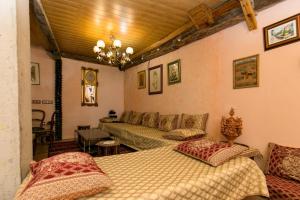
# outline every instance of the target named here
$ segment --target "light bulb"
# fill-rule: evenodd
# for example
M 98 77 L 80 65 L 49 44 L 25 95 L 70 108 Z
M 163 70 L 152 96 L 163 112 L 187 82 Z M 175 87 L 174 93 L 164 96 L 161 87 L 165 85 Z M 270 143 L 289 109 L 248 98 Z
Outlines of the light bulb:
M 98 40 L 97 42 L 97 46 L 100 48 L 104 49 L 105 48 L 105 44 L 103 40 Z
M 95 54 L 96 53 L 97 53 L 101 51 L 99 47 L 98 46 L 94 46 L 93 50 Z
M 133 48 L 131 47 L 127 47 L 126 49 L 126 53 L 130 55 L 133 54 Z
M 122 45 L 120 40 L 114 40 L 113 43 L 113 47 L 117 48 L 121 48 L 121 44 Z

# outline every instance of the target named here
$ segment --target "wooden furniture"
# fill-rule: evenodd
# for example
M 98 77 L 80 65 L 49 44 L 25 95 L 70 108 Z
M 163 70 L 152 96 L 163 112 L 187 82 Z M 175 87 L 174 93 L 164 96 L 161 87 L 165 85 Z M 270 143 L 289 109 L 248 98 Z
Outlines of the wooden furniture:
M 105 156 L 110 155 L 118 154 L 119 153 L 119 149 L 120 143 L 118 140 L 107 140 L 103 141 L 99 141 L 96 145 L 98 148 L 98 155 L 101 151 L 101 154 Z
M 43 110 L 37 109 L 32 109 L 32 125 L 33 129 L 36 129 L 43 128 L 45 117 L 45 112 Z
M 97 142 L 105 138 L 109 138 L 110 137 L 109 133 L 100 129 L 99 129 L 93 128 L 95 129 L 79 130 L 74 131 L 77 133 L 78 137 L 78 143 L 79 145 L 85 153 L 86 152 L 91 153 L 91 146 L 95 145 Z
M 90 125 L 79 125 L 78 127 L 77 125 L 77 130 L 86 130 L 90 129 Z

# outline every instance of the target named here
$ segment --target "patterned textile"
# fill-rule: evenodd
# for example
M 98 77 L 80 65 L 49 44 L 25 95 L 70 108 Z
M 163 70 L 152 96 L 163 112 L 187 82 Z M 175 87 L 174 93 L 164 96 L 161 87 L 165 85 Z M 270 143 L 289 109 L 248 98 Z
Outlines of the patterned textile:
M 242 152 L 239 156 L 249 157 L 249 158 L 262 160 L 263 158 L 263 156 L 259 150 L 255 148 L 250 148 Z
M 179 142 L 166 139 L 163 138 L 164 132 L 154 128 L 152 128 L 124 123 L 107 123 L 102 125 L 102 130 L 108 132 L 112 135 L 118 137 L 121 143 L 133 148 L 137 150 L 141 150 L 150 149 L 154 148 L 161 147 L 172 144 L 179 144 L 177 143 Z
M 159 118 L 159 127 L 158 125 L 159 130 L 164 131 L 169 131 L 173 130 L 177 128 L 178 118 L 180 116 L 176 115 L 160 115 Z
M 143 115 L 143 113 L 137 112 L 132 111 L 132 115 L 131 113 L 128 123 L 135 125 L 137 125 L 141 124 L 142 119 Z
M 300 183 L 292 180 L 289 180 L 275 176 L 269 175 L 266 176 L 266 177 L 268 189 L 269 189 L 270 197 L 270 199 L 275 200 L 281 200 L 285 199 L 292 200 L 299 200 L 300 198 Z
M 121 122 L 128 123 L 129 120 L 132 113 L 132 111 L 124 111 L 122 115 L 121 116 L 119 121 Z
M 294 148 L 282 146 L 273 143 L 269 143 L 269 157 L 267 162 L 266 173 L 269 174 L 285 178 L 292 179 L 300 181 L 300 148 Z
M 203 130 L 199 129 L 176 129 L 167 133 L 163 136 L 164 138 L 174 140 L 178 140 L 180 141 L 188 139 L 195 138 L 194 136 L 204 136 L 206 134 Z
M 112 182 L 101 170 L 90 155 L 83 153 L 78 152 L 74 153 L 66 153 L 54 156 L 31 164 L 31 177 L 28 181 L 23 190 L 18 193 L 16 199 L 19 200 L 29 200 L 36 199 L 43 200 L 74 199 L 99 193 L 111 186 Z
M 199 140 L 194 140 L 185 142 L 178 145 L 174 150 L 184 154 L 200 160 L 213 166 L 218 166 L 242 153 L 244 151 L 248 149 L 248 147 L 235 144 L 231 145 L 227 143 L 217 142 L 212 141 L 207 139 L 201 139 Z
M 206 122 L 208 118 L 208 113 L 205 114 L 195 115 L 182 114 L 180 128 L 184 129 L 188 128 L 187 129 L 191 128 L 205 130 L 206 128 Z
M 159 113 L 157 112 L 148 112 L 144 114 L 142 120 L 142 125 L 148 127 L 153 128 L 157 128 L 158 124 Z

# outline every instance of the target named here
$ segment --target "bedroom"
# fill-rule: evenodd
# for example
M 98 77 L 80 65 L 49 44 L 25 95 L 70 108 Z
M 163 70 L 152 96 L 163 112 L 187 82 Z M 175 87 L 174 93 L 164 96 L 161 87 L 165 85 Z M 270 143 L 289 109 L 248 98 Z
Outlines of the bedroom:
M 138 64 L 121 72 L 117 67 L 106 66 L 98 63 L 82 61 L 62 56 L 62 139 L 70 139 L 74 137 L 74 131 L 78 125 L 88 125 L 96 127 L 100 118 L 106 117 L 109 110 L 114 109 L 119 117 L 125 109 L 142 112 L 158 112 L 162 114 L 179 114 L 183 113 L 194 114 L 209 113 L 206 130 L 209 136 L 218 139 L 224 139 L 220 132 L 220 125 L 222 116 L 227 116 L 231 107 L 235 108 L 236 116 L 242 117 L 243 123 L 242 135 L 236 141 L 254 148 L 258 148 L 264 157 L 264 161 L 258 164 L 262 167 L 266 160 L 268 143 L 273 142 L 284 146 L 299 147 L 299 135 L 297 131 L 300 106 L 298 102 L 299 86 L 299 41 L 265 51 L 264 44 L 263 28 L 299 13 L 300 1 L 294 0 L 284 1 L 260 1 L 272 4 L 264 8 L 256 11 L 257 29 L 250 31 L 243 17 L 242 9 L 238 7 L 240 14 L 235 24 L 230 24 L 225 30 L 218 26 L 215 33 L 211 32 L 201 39 L 190 43 L 166 54 L 156 47 L 158 57 L 151 57 L 150 62 L 146 55 L 143 62 L 141 56 Z M 0 196 L 6 199 L 11 199 L 28 171 L 28 167 L 32 157 L 31 107 L 46 110 L 46 121 L 49 121 L 55 108 L 55 60 L 43 44 L 30 44 L 30 38 L 39 40 L 40 34 L 33 35 L 33 31 L 39 32 L 39 29 L 29 31 L 29 5 L 29 1 L 17 1 L 1 2 L 1 16 L 8 21 L 1 21 L 1 53 L 3 65 L 12 67 L 3 68 L 3 75 L 1 89 L 6 96 L 1 101 L 1 146 L 5 153 L 1 157 L 0 173 L 1 191 Z M 102 37 L 96 28 L 104 26 L 108 29 L 113 29 L 115 37 L 119 37 L 125 47 L 133 45 L 128 39 L 136 37 L 145 48 L 165 37 L 168 33 L 151 43 L 147 37 L 148 31 L 139 37 L 129 28 L 122 38 L 118 34 L 120 27 L 109 27 L 106 22 L 98 21 L 92 18 L 92 26 L 78 25 L 91 32 L 75 30 L 57 32 L 59 28 L 72 24 L 77 1 L 66 1 L 75 4 L 63 12 L 63 8 L 57 11 L 53 7 L 58 6 L 58 1 L 54 1 L 56 6 L 45 6 L 45 12 L 49 18 L 50 26 L 54 19 L 58 19 L 58 23 L 51 26 L 58 46 L 61 51 L 72 51 L 87 55 L 94 61 L 97 56 L 93 51 L 93 47 L 99 39 L 106 39 L 105 44 L 109 45 L 108 35 Z M 259 54 L 259 87 L 233 89 L 233 60 Z M 98 107 L 81 106 L 81 66 L 99 70 L 98 77 Z M 163 64 L 162 81 L 162 94 L 148 95 L 148 68 Z M 173 85 L 168 85 L 168 64 L 179 59 L 181 63 L 181 82 Z M 40 85 L 30 85 L 30 70 L 26 63 L 31 62 L 39 63 L 40 71 Z M 146 89 L 138 89 L 137 82 L 137 73 L 146 69 Z M 59 24 L 60 18 L 54 15 L 70 14 L 74 12 L 72 16 Z M 52 104 L 31 104 L 32 100 L 51 100 Z M 99 3 L 100 8 L 94 10 L 101 10 L 102 3 L 110 9 L 113 4 L 106 1 L 94 1 Z M 93 16 L 86 11 L 83 5 L 83 10 L 86 15 L 77 14 L 86 20 Z M 185 7 L 187 10 L 203 2 L 199 1 L 192 1 L 191 7 Z M 166 9 L 162 1 L 161 6 L 154 14 L 164 12 L 159 9 Z M 185 21 L 191 22 L 189 16 L 181 13 Z M 208 1 L 212 7 L 222 1 Z M 76 31 L 80 34 L 77 38 L 73 35 L 72 31 Z M 135 52 L 139 52 L 140 47 L 132 46 Z M 150 1 L 145 6 L 152 7 L 154 2 Z M 165 19 L 156 23 L 166 24 Z M 171 25 L 166 25 L 165 30 L 170 29 Z M 17 13 L 17 18 L 9 18 Z M 109 18 L 113 18 L 113 14 L 109 14 Z M 128 13 L 133 12 L 136 10 L 128 10 Z M 132 18 L 133 23 L 138 19 Z M 183 26 L 184 22 L 177 22 Z M 158 20 L 158 15 L 153 17 Z M 11 83 L 9 88 L 6 83 Z M 89 38 L 89 32 L 93 37 Z M 46 36 L 46 47 L 48 41 Z

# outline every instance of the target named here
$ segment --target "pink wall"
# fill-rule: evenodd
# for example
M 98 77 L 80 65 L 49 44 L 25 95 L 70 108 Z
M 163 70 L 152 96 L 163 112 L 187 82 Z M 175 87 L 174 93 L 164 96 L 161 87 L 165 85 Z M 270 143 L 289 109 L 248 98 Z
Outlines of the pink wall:
M 288 0 L 258 13 L 257 18 L 259 26 L 256 31 L 249 32 L 244 22 L 170 53 L 150 61 L 150 66 L 164 64 L 164 90 L 162 95 L 149 96 L 147 89 L 137 90 L 137 72 L 147 68 L 147 62 L 126 71 L 125 76 L 125 109 L 141 111 L 159 111 L 163 113 L 201 113 L 210 112 L 207 130 L 212 137 L 221 137 L 219 132 L 221 116 L 227 114 L 231 106 L 235 108 L 237 114 L 243 118 L 244 124 L 243 135 L 237 140 L 258 148 L 264 153 L 268 142 L 272 141 L 285 145 L 300 147 L 300 138 L 297 126 L 300 119 L 300 106 L 299 102 L 300 92 L 300 42 L 295 43 L 265 52 L 263 48 L 263 27 L 298 13 L 300 5 L 300 0 Z M 260 84 L 259 88 L 239 89 L 234 90 L 232 84 L 232 60 L 260 53 Z M 167 63 L 179 58 L 181 59 L 182 69 L 182 83 L 170 86 L 167 85 Z
M 33 85 L 31 86 L 32 92 L 32 99 L 35 100 L 52 100 L 53 104 L 32 104 L 32 108 L 35 109 L 40 109 L 45 111 L 46 113 L 46 122 L 51 120 L 51 116 L 54 111 L 54 97 L 55 90 L 54 86 L 55 82 L 54 78 L 55 72 L 55 64 L 54 60 L 50 57 L 49 53 L 44 50 L 44 49 L 39 47 L 31 46 L 31 62 L 39 63 L 40 69 L 40 85 Z
M 74 131 L 78 125 L 86 125 L 97 126 L 99 119 L 107 115 L 107 114 L 110 109 L 114 109 L 119 114 L 123 111 L 124 103 L 124 73 L 120 71 L 116 68 L 69 59 L 64 58 L 62 59 L 63 67 L 63 96 L 62 100 L 63 108 L 63 139 L 71 138 L 74 137 Z M 55 76 L 54 61 L 49 57 L 47 52 L 41 48 L 31 46 L 31 52 L 32 62 L 36 62 L 40 63 L 40 75 L 41 85 L 32 85 L 32 99 L 49 99 L 54 101 L 54 82 Z M 98 78 L 99 85 L 98 90 L 98 107 L 81 107 L 81 67 L 83 66 L 99 69 Z M 46 119 L 49 120 L 54 110 L 54 104 L 33 104 L 33 108 L 43 109 L 46 113 Z
M 116 111 L 118 115 L 123 111 L 124 105 L 124 72 L 119 71 L 118 68 L 83 62 L 64 58 L 62 59 L 63 65 L 63 96 L 62 100 L 63 108 L 63 138 L 72 138 L 74 135 L 74 131 L 78 125 L 90 125 L 94 127 L 98 126 L 98 120 L 108 114 L 108 111 L 112 109 Z M 81 106 L 81 68 L 82 66 L 99 69 L 98 78 L 99 85 L 98 88 L 98 107 Z

